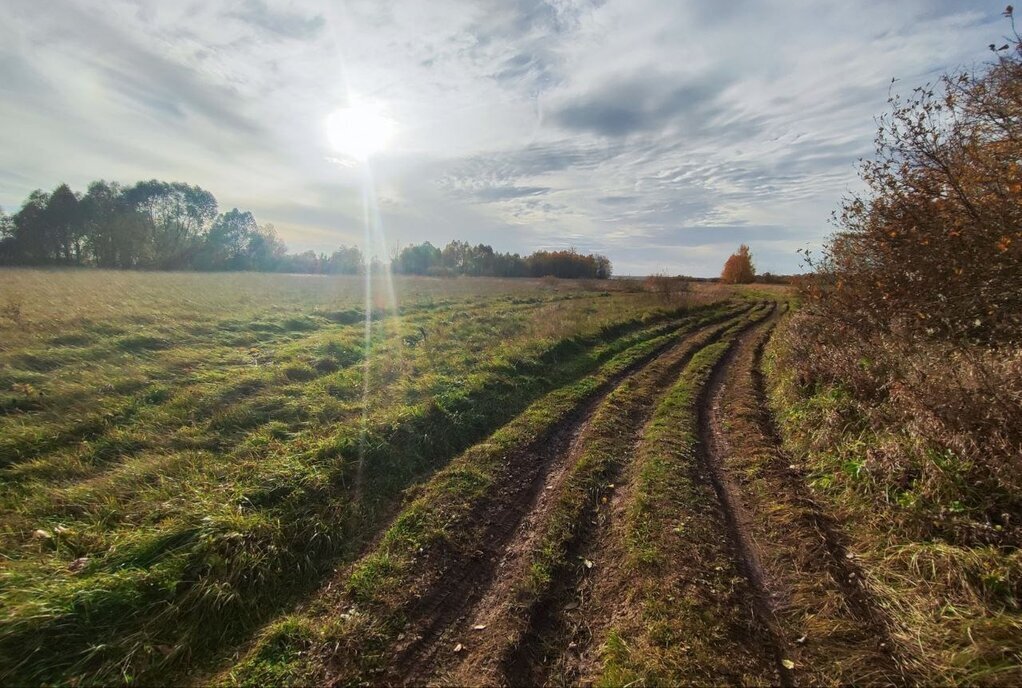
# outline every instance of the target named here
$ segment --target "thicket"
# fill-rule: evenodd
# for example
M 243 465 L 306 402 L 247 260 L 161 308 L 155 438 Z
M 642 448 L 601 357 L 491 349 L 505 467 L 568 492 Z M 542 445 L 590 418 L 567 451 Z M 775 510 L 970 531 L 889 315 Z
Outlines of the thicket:
M 791 329 L 789 360 L 803 389 L 831 389 L 845 409 L 833 430 L 847 433 L 851 417 L 873 436 L 864 455 L 856 459 L 856 471 L 883 489 L 877 498 L 897 504 L 924 536 L 937 536 L 959 543 L 1021 541 L 1022 530 L 1014 515 L 1022 512 L 1022 351 L 1019 346 L 1022 333 L 1022 41 L 1016 36 L 1002 47 L 990 46 L 996 58 L 975 73 L 949 73 L 933 84 L 916 88 L 906 97 L 890 97 L 890 112 L 879 119 L 875 158 L 860 166 L 866 192 L 847 199 L 835 217 L 838 228 L 822 257 L 810 261 L 816 274 L 801 282 L 805 305 Z

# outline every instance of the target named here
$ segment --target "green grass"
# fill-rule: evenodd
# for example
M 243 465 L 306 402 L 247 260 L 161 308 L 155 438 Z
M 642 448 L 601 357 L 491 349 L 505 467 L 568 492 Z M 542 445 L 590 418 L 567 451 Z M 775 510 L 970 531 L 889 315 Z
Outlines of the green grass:
M 333 681 L 362 681 L 383 667 L 389 656 L 385 651 L 396 639 L 407 620 L 406 612 L 432 572 L 424 570 L 419 562 L 431 552 L 470 553 L 481 546 L 485 528 L 471 517 L 481 505 L 498 497 L 507 453 L 535 441 L 549 433 L 618 373 L 676 341 L 682 333 L 677 327 L 685 322 L 640 331 L 607 351 L 614 354 L 594 373 L 578 378 L 545 395 L 481 443 L 475 445 L 432 478 L 398 516 L 373 551 L 359 561 L 349 576 L 332 584 L 326 592 L 297 617 L 289 617 L 268 629 L 248 656 L 220 678 L 226 684 L 264 685 L 275 676 L 290 676 L 296 671 L 307 677 L 330 666 Z M 721 316 L 718 308 L 688 320 L 688 329 Z M 314 630 L 289 643 L 281 640 L 295 625 Z M 354 607 L 358 612 L 339 617 L 336 610 Z
M 732 334 L 737 323 L 729 322 L 692 336 L 676 354 L 626 381 L 611 394 L 593 417 L 589 427 L 587 442 L 577 462 L 569 471 L 544 529 L 539 548 L 532 558 L 529 577 L 522 582 L 515 596 L 523 610 L 531 610 L 553 592 L 554 582 L 561 579 L 574 564 L 569 559 L 570 548 L 586 521 L 585 515 L 608 490 L 607 481 L 634 453 L 635 433 L 641 427 L 644 412 L 657 397 L 658 376 L 668 373 L 671 366 L 689 359 L 720 337 Z M 739 323 L 751 322 L 763 315 L 759 309 L 740 318 Z
M 934 449 L 934 439 L 906 429 L 894 407 L 897 401 L 860 401 L 839 382 L 818 383 L 801 379 L 799 362 L 791 355 L 792 340 L 799 336 L 788 322 L 772 338 L 764 359 L 771 405 L 789 455 L 808 476 L 815 496 L 841 524 L 864 577 L 863 583 L 888 619 L 899 656 L 909 670 L 925 682 L 946 685 L 1015 685 L 1022 676 L 1022 557 L 1015 546 L 1000 547 L 959 537 L 959 523 L 979 523 L 974 532 L 999 532 L 1001 525 L 992 525 L 981 509 L 969 506 L 984 503 L 995 492 L 987 485 L 967 479 L 974 466 L 946 450 Z M 911 464 L 903 479 L 894 481 L 881 468 L 890 457 Z M 916 483 L 925 469 L 941 474 L 924 493 Z
M 0 676 L 19 682 L 146 682 L 200 665 L 311 591 L 333 567 L 359 553 L 400 501 L 402 493 L 551 390 L 564 386 L 583 394 L 585 374 L 666 333 L 678 307 L 608 283 L 589 291 L 574 283 L 547 284 L 529 280 L 397 280 L 400 311 L 374 306 L 370 348 L 365 349 L 360 281 L 354 279 L 267 275 L 198 275 L 0 270 L 2 297 L 22 304 L 19 321 L 0 321 L 0 600 Z M 466 493 L 479 488 L 481 476 L 468 472 L 449 477 Z M 697 293 L 687 305 L 696 307 L 723 295 Z

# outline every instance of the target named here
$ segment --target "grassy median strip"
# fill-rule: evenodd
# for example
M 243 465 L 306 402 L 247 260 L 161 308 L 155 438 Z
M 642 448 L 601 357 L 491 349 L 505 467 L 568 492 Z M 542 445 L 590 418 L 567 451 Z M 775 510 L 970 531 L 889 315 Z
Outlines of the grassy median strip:
M 649 686 L 712 683 L 769 684 L 777 681 L 769 654 L 757 652 L 747 640 L 759 635 L 751 609 L 751 593 L 728 548 L 724 520 L 708 475 L 697 456 L 697 410 L 700 394 L 717 362 L 725 354 L 739 328 L 733 328 L 730 335 L 697 353 L 655 410 L 640 449 L 634 495 L 626 516 L 627 557 L 626 568 L 634 581 L 627 598 L 621 602 L 622 611 L 603 643 L 603 667 L 597 683 L 608 686 L 632 684 Z

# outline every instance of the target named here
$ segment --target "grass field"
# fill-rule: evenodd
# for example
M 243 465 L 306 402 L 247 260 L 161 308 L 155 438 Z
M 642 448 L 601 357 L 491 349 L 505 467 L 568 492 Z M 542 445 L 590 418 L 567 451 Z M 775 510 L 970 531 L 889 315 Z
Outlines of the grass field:
M 276 275 L 0 270 L 0 679 L 9 684 L 374 685 L 378 684 L 513 685 L 845 684 L 937 681 L 1010 683 L 1019 665 L 1013 590 L 1018 553 L 916 543 L 864 516 L 865 503 L 825 488 L 848 472 L 827 452 L 798 441 L 803 428 L 788 369 L 778 368 L 794 301 L 786 289 L 655 282 L 399 278 L 369 283 L 357 278 Z M 940 590 L 929 578 L 975 570 L 974 598 Z M 919 548 L 988 557 L 974 566 L 923 564 Z M 929 589 L 928 610 L 893 603 L 891 590 Z M 899 574 L 889 565 L 894 545 L 913 555 L 916 569 Z
M 540 395 L 584 375 L 622 351 L 655 336 L 680 309 L 712 308 L 728 294 L 711 286 L 669 302 L 620 282 L 398 279 L 393 285 L 399 309 L 387 308 L 387 284 L 376 284 L 371 330 L 366 340 L 363 281 L 353 278 L 242 274 L 216 275 L 11 270 L 0 272 L 0 422 L 2 597 L 5 614 L 0 633 L 4 669 L 23 680 L 132 680 L 200 663 L 307 593 L 334 565 L 358 553 L 394 509 L 404 490 L 516 415 Z

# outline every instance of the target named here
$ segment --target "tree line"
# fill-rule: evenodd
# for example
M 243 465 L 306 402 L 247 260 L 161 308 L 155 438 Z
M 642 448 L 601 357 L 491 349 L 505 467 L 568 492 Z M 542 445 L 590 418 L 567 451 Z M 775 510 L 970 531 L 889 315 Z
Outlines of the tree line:
M 496 252 L 491 246 L 480 244 L 474 246 L 462 241 L 451 241 L 442 250 L 428 242 L 404 247 L 395 255 L 392 265 L 395 272 L 403 274 L 446 276 L 458 275 L 512 277 L 545 277 L 607 279 L 612 275 L 612 263 L 605 256 L 594 254 L 581 254 L 574 250 L 548 251 L 538 251 L 524 257 L 518 254 Z
M 49 193 L 39 190 L 32 192 L 17 213 L 10 216 L 0 214 L 0 264 L 36 266 L 89 266 L 121 269 L 200 270 L 221 271 L 240 270 L 353 274 L 362 270 L 363 256 L 359 248 L 342 246 L 329 255 L 310 252 L 290 254 L 271 225 L 258 225 L 252 213 L 235 208 L 221 213 L 213 193 L 186 183 L 149 180 L 127 186 L 100 180 L 90 184 L 85 194 L 76 194 L 64 183 Z
M 221 213 L 215 196 L 207 190 L 186 183 L 151 180 L 128 186 L 100 180 L 91 183 L 84 194 L 76 193 L 63 183 L 50 192 L 34 190 L 14 215 L 0 214 L 0 265 L 49 266 L 87 266 L 122 269 L 236 271 L 267 271 L 324 274 L 357 274 L 367 270 L 367 260 L 359 248 L 342 245 L 331 254 L 311 252 L 291 253 L 270 224 L 259 225 L 251 212 L 232 209 Z M 609 278 L 611 274 L 610 260 L 600 255 L 583 255 L 573 251 L 540 251 L 528 256 L 497 252 L 487 245 L 453 241 L 441 250 L 428 242 L 396 250 L 390 267 L 402 274 L 446 276 L 461 275 L 517 277 Z

